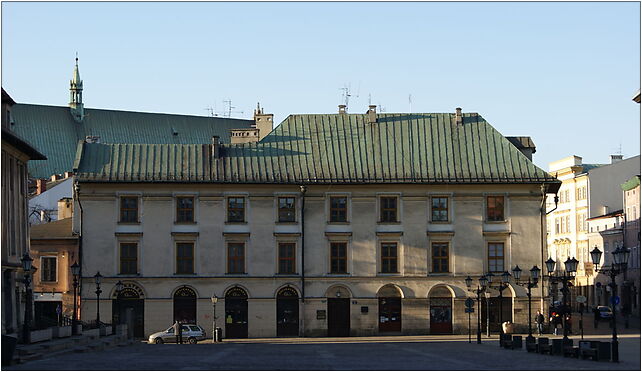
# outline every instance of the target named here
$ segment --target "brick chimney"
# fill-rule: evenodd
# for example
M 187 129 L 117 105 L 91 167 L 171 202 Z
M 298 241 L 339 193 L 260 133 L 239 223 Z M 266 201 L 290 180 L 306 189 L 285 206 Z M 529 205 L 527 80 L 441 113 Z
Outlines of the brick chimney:
M 367 113 L 368 123 L 373 124 L 377 122 L 376 109 L 376 105 L 369 105 L 369 107 Z
M 218 136 L 212 136 L 211 151 L 212 149 L 212 157 L 216 159 L 219 158 L 220 142 L 220 137 Z
M 458 107 L 459 108 L 456 108 L 455 118 L 456 120 L 456 124 L 459 125 L 463 123 L 462 113 L 462 109 Z
M 55 174 L 51 176 L 51 180 L 52 182 L 55 181 L 62 179 L 62 175 L 60 174 Z
M 36 182 L 36 195 L 39 195 L 45 192 L 47 188 L 46 184 L 48 180 L 44 179 L 37 179 Z
M 619 154 L 615 154 L 617 155 L 610 155 L 611 160 L 611 164 L 613 164 L 623 160 L 623 155 Z
M 73 176 L 73 172 L 67 171 L 65 172 L 64 173 L 64 177 L 65 179 Z
M 58 202 L 58 214 L 57 219 L 60 220 L 72 217 L 73 210 L 73 206 L 72 199 L 68 197 L 64 197 L 66 198 L 61 198 Z
M 341 105 L 338 105 L 339 110 L 339 114 L 346 114 L 347 112 L 346 113 L 346 108 L 347 106 L 343 104 L 339 104 Z

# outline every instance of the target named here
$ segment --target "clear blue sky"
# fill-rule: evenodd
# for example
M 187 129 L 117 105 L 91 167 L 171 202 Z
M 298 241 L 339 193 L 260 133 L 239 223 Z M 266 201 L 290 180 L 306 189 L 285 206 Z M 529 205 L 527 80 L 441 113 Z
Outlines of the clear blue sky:
M 620 147 L 626 158 L 640 153 L 640 106 L 630 99 L 640 87 L 640 2 L 599 3 L 153 3 L 2 3 L 2 85 L 17 102 L 67 106 L 75 52 L 79 52 L 85 107 L 205 115 L 210 106 L 223 113 L 225 99 L 231 99 L 238 112 L 232 116 L 250 118 L 258 100 L 279 124 L 290 113 L 333 113 L 341 100 L 341 86 L 351 85 L 350 112 L 366 112 L 369 98 L 387 112 L 409 112 L 412 94 L 412 112 L 452 112 L 459 106 L 466 112 L 478 112 L 504 135 L 530 135 L 538 147 L 534 162 L 547 170 L 549 162 L 573 154 L 582 156 L 587 163 L 606 162 Z

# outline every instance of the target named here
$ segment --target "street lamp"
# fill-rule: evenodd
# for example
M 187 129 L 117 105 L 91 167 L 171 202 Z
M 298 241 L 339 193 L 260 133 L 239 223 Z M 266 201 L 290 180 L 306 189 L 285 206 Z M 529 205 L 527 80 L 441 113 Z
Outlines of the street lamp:
M 120 280 L 116 283 L 115 287 L 116 303 L 116 312 L 117 317 L 113 316 L 112 317 L 112 318 L 116 317 L 116 324 L 121 324 L 122 322 L 121 316 L 120 301 L 120 296 L 122 289 L 123 291 L 124 284 Z
M 478 310 L 477 315 L 477 343 L 481 345 L 481 294 L 484 293 L 488 284 L 488 279 L 483 274 L 478 280 L 479 283 L 476 290 L 473 291 L 477 297 Z M 469 275 L 465 280 L 467 286 L 469 290 L 472 285 L 473 280 Z M 488 303 L 487 308 L 488 310 Z
M 598 271 L 604 274 L 610 276 L 611 280 L 610 286 L 612 295 L 611 300 L 613 315 L 612 320 L 613 324 L 612 339 L 612 362 L 619 362 L 619 351 L 617 335 L 616 310 L 617 300 L 617 285 L 615 281 L 617 275 L 626 272 L 631 249 L 628 248 L 620 247 L 613 251 L 613 262 L 609 268 L 603 268 Z M 602 253 L 596 246 L 591 253 L 591 257 L 597 272 Z
M 33 259 L 29 255 L 28 253 L 25 253 L 21 259 L 22 263 L 22 267 L 24 274 L 23 282 L 25 286 L 25 312 L 23 326 L 23 342 L 26 344 L 30 343 L 30 326 L 32 314 L 31 313 L 31 302 L 32 296 L 30 286 L 30 274 L 32 267 L 32 263 Z
M 100 327 L 100 311 L 99 313 L 100 304 L 99 299 L 102 292 L 100 288 L 101 281 L 103 277 L 100 273 L 101 272 L 97 272 L 94 276 L 96 286 L 96 290 L 95 292 L 97 296 L 97 301 L 96 308 L 97 306 L 96 313 L 96 322 L 99 329 Z
M 72 335 L 76 335 L 77 333 L 77 289 L 79 284 L 78 279 L 80 271 L 80 267 L 77 262 L 73 262 L 75 263 L 71 265 L 71 270 L 73 278 L 73 303 L 72 326 Z
M 213 330 L 212 334 L 213 340 L 214 343 L 218 341 L 217 338 L 217 324 L 216 309 L 216 305 L 218 301 L 218 297 L 214 294 L 211 298 L 211 300 L 213 308 Z
M 568 258 L 564 263 L 564 272 L 559 275 L 554 274 L 557 262 L 550 257 L 545 263 L 547 268 L 549 281 L 553 284 L 562 283 L 562 309 L 563 307 L 562 316 L 564 338 L 564 344 L 569 343 L 568 334 L 569 332 L 566 320 L 566 316 L 569 312 L 567 301 L 569 289 L 569 281 L 573 280 L 579 261 L 574 258 Z
M 528 331 L 527 342 L 534 342 L 534 338 L 532 334 L 532 323 L 531 300 L 531 296 L 532 294 L 531 289 L 537 285 L 539 278 L 539 274 L 541 270 L 535 265 L 530 270 L 530 275 L 526 283 L 520 283 L 521 273 L 522 271 L 517 264 L 516 267 L 512 270 L 515 281 L 517 285 L 525 285 L 527 289 L 528 303 Z

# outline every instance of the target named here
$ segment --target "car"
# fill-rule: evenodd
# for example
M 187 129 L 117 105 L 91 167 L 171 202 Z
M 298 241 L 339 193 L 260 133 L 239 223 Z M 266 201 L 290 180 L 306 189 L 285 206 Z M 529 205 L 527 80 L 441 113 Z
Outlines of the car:
M 182 332 L 183 342 L 187 342 L 191 344 L 195 344 L 199 341 L 203 341 L 206 337 L 206 333 L 204 329 L 198 325 L 194 324 L 181 324 Z M 149 344 L 162 344 L 168 342 L 177 342 L 177 338 L 174 333 L 174 329 L 173 325 L 166 330 L 154 333 L 149 336 L 148 341 Z
M 601 319 L 611 319 L 613 316 L 612 310 L 607 306 L 598 306 L 597 309 L 598 310 L 600 315 L 599 315 Z

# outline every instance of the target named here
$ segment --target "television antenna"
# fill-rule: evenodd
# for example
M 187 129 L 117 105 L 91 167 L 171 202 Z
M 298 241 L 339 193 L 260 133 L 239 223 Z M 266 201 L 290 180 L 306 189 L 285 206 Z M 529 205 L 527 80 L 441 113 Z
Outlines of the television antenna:
M 218 115 L 215 111 L 215 109 L 210 106 L 209 106 L 204 109 L 205 110 L 208 112 L 208 116 L 213 117 L 219 116 Z
M 347 87 L 344 83 L 344 87 L 338 89 L 342 91 L 342 100 L 346 107 L 346 111 L 348 110 L 349 106 L 349 101 L 350 97 L 354 97 L 358 98 L 359 97 L 360 85 L 360 81 L 359 83 L 356 95 L 351 93 L 351 84 L 347 84 Z
M 231 99 L 227 98 L 229 99 L 223 101 L 223 102 L 227 107 L 224 114 L 225 117 L 230 118 L 232 114 L 232 113 L 239 114 L 243 114 L 243 111 L 234 111 L 232 110 L 238 107 L 232 105 L 232 103 Z

